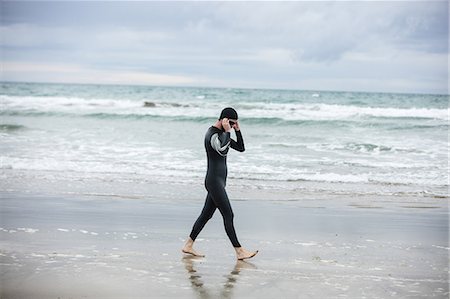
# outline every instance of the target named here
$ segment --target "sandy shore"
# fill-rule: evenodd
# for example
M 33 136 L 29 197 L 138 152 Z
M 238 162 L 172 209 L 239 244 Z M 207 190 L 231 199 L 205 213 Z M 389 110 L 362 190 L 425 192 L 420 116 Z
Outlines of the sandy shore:
M 328 201 L 259 201 L 255 199 L 232 201 L 238 235 L 242 244 L 250 249 L 259 249 L 259 254 L 248 262 L 236 262 L 233 249 L 225 234 L 219 211 L 200 234 L 196 247 L 206 255 L 205 259 L 184 257 L 180 249 L 202 207 L 203 200 L 152 201 L 144 199 L 24 194 L 3 191 L 0 202 L 1 298 L 265 298 L 430 298 L 448 298 L 449 291 L 448 280 L 449 251 L 448 244 L 448 211 L 446 198 L 427 205 L 413 203 L 401 205 L 389 205 L 380 198 L 379 205 L 347 202 L 332 204 Z

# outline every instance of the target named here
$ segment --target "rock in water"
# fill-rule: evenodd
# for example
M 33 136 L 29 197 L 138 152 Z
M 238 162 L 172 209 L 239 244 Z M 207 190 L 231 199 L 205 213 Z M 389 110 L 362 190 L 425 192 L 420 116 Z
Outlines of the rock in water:
M 156 107 L 156 104 L 152 102 L 145 101 L 144 103 L 144 107 Z

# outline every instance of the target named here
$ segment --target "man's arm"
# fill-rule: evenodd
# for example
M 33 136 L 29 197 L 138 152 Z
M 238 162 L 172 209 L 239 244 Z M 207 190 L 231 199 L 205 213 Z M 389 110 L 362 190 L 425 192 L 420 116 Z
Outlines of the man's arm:
M 240 152 L 244 152 L 245 150 L 244 142 L 243 139 L 242 134 L 240 130 L 235 130 L 236 135 L 237 139 L 237 141 L 235 141 L 231 139 L 230 144 L 231 148 L 232 148 Z
M 211 136 L 211 145 L 213 149 L 221 155 L 226 155 L 229 146 L 231 141 L 230 132 L 224 132 L 220 134 L 216 133 Z

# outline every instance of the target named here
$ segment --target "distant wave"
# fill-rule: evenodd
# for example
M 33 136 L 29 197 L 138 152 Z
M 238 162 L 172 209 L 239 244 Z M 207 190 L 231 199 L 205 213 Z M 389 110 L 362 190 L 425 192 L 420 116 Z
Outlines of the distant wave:
M 350 150 L 366 152 L 376 152 L 391 151 L 394 149 L 391 147 L 382 145 L 367 143 L 348 143 L 345 148 Z
M 263 146 L 278 147 L 288 147 L 286 148 L 295 147 L 303 148 L 308 147 L 316 150 L 322 148 L 334 150 L 347 150 L 363 152 L 377 152 L 390 151 L 399 150 L 388 146 L 374 144 L 366 143 L 348 143 L 344 145 L 326 145 L 328 144 L 320 145 L 311 145 L 307 146 L 306 144 L 297 143 L 281 142 L 276 143 L 268 143 Z
M 10 124 L 0 124 L 0 131 L 5 132 L 11 132 L 20 130 L 25 129 L 26 129 L 26 127 L 22 125 Z
M 379 107 L 364 107 L 352 105 L 344 105 L 324 104 L 320 103 L 316 104 L 279 104 L 270 103 L 257 105 L 254 108 L 246 107 L 251 111 L 256 114 L 268 117 L 280 117 L 289 120 L 315 119 L 319 120 L 334 119 L 344 119 L 368 117 L 381 118 L 421 118 L 440 119 L 447 120 L 450 109 L 424 108 L 417 108 L 413 107 L 409 108 Z
M 343 151 L 365 153 L 380 153 L 387 152 L 398 153 L 402 153 L 406 154 L 409 153 L 422 154 L 426 154 L 426 152 L 421 151 L 417 149 L 411 148 L 406 148 L 389 146 L 381 144 L 363 143 L 351 142 L 343 144 L 309 144 L 307 147 L 313 150 L 318 151 Z
M 75 114 L 62 112 L 42 111 L 24 110 L 20 111 L 14 110 L 0 110 L 0 115 L 5 116 L 30 116 L 37 117 L 41 116 L 45 117 L 52 116 L 76 116 Z
M 408 123 L 389 122 L 387 123 L 364 120 L 354 120 L 350 119 L 338 120 L 287 120 L 282 118 L 270 117 L 242 117 L 245 124 L 264 125 L 285 126 L 327 128 L 331 128 L 374 127 L 386 128 L 390 130 L 421 129 L 438 129 L 436 128 L 448 129 L 449 124 L 438 123 L 427 125 L 416 125 Z M 55 117 L 82 117 L 98 119 L 142 120 L 159 120 L 157 119 L 181 122 L 193 122 L 206 124 L 214 121 L 217 117 L 211 116 L 165 115 L 150 112 L 146 113 L 112 112 L 76 113 L 57 111 L 46 111 L 24 110 L 20 111 L 14 110 L 1 110 L 0 115 L 7 116 Z
M 214 120 L 214 117 L 200 117 L 202 116 L 197 117 L 193 116 L 194 117 L 188 116 L 168 116 L 153 114 L 143 114 L 111 113 L 92 113 L 90 114 L 86 114 L 82 116 L 87 117 L 103 119 L 133 119 L 137 120 L 144 119 L 162 119 L 176 121 L 188 121 L 204 123 L 205 122 L 210 122 Z
M 223 104 L 216 101 L 209 102 L 204 100 L 198 101 L 181 102 L 146 100 L 139 101 L 135 100 L 93 99 L 54 97 L 25 97 L 1 95 L 0 102 L 3 108 L 1 112 L 2 115 L 68 115 L 107 118 L 117 118 L 140 119 L 148 117 L 167 117 L 173 119 L 200 121 L 214 119 Z M 424 108 L 408 108 L 364 107 L 352 105 L 336 105 L 319 103 L 315 104 L 311 103 L 275 103 L 249 102 L 247 103 L 238 103 L 234 106 L 238 109 L 242 119 L 249 123 L 308 125 L 321 123 L 325 125 L 327 121 L 333 121 L 335 125 L 346 126 L 347 122 L 365 122 L 369 120 L 394 120 L 398 119 L 409 120 L 421 119 L 440 120 L 448 120 L 450 109 Z M 316 123 L 308 123 L 312 120 Z
M 75 108 L 80 109 L 93 109 L 96 107 L 101 108 L 99 107 L 109 108 L 107 107 L 126 108 L 139 107 L 143 106 L 143 102 L 132 101 L 128 100 L 102 99 L 88 99 L 76 97 L 56 97 L 34 96 L 16 96 L 0 95 L 0 102 L 7 107 L 35 109 L 52 110 L 67 110 Z

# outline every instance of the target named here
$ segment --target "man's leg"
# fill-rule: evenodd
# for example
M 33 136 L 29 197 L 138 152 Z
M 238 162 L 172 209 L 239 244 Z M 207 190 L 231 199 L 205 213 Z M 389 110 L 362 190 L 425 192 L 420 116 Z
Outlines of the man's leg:
M 226 232 L 231 242 L 234 247 L 241 247 L 241 246 L 237 238 L 234 226 L 233 220 L 234 216 L 231 205 L 226 192 L 224 188 L 216 189 L 215 192 L 211 194 L 213 200 L 222 215 Z
M 213 215 L 216 209 L 215 203 L 213 201 L 209 193 L 208 194 L 206 198 L 204 206 L 201 213 L 196 221 L 193 226 L 192 230 L 190 234 L 190 238 L 194 241 L 205 225 L 208 221 Z

